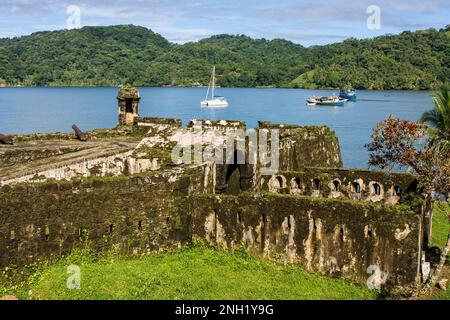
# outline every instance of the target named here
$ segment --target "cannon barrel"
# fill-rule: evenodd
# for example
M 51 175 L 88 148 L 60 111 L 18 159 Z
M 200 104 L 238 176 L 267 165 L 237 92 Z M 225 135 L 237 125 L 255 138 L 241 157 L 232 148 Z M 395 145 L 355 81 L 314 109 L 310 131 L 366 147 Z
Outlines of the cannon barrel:
M 11 136 L 7 136 L 7 135 L 0 134 L 0 144 L 4 144 L 13 145 L 13 140 Z
M 79 128 L 75 123 L 74 125 L 73 123 L 72 128 L 75 132 L 77 138 L 81 141 L 87 141 L 87 137 L 85 133 L 79 129 Z

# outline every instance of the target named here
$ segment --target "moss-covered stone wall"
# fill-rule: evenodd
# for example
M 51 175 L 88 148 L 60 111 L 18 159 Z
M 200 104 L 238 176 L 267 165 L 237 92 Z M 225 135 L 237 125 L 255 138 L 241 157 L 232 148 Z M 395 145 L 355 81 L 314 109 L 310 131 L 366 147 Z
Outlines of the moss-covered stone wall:
M 99 250 L 114 246 L 118 249 L 137 254 L 167 248 L 177 248 L 190 239 L 189 231 L 189 216 L 181 213 L 188 210 L 182 210 L 190 185 L 190 175 L 182 172 L 166 172 L 131 177 L 97 178 L 59 182 L 48 182 L 40 184 L 22 184 L 1 187 L 0 195 L 0 267 L 11 265 L 24 265 L 44 260 L 52 256 L 68 252 L 73 246 L 84 245 L 87 240 L 90 246 Z
M 136 117 L 134 120 L 136 125 L 141 126 L 145 126 L 149 124 L 152 125 L 169 125 L 177 127 L 181 127 L 183 122 L 179 119 L 173 118 L 152 117 Z
M 137 139 L 142 138 L 145 134 L 147 132 L 138 127 L 132 127 L 120 126 L 116 128 L 107 128 L 91 130 L 85 132 L 89 141 L 93 141 L 103 139 L 112 139 L 116 138 L 133 139 Z M 45 142 L 72 141 L 78 140 L 74 132 L 54 132 L 52 133 L 44 133 L 22 134 L 13 135 L 13 139 L 15 144 L 25 143 L 30 142 L 34 143 Z
M 301 170 L 306 167 L 322 167 L 339 168 L 343 166 L 340 149 L 339 141 L 334 131 L 326 126 L 304 126 L 277 124 L 273 124 L 269 122 L 264 122 L 260 121 L 258 130 L 279 130 L 280 154 L 280 171 L 292 171 Z
M 333 276 L 341 276 L 365 284 L 373 274 L 374 270 L 369 268 L 379 268 L 381 273 L 380 284 L 391 290 L 402 292 L 411 292 L 416 288 L 419 269 L 421 221 L 420 216 L 409 210 L 389 205 L 381 205 L 365 202 L 307 197 L 295 195 L 253 194 L 242 194 L 238 196 L 198 196 L 193 198 L 193 238 L 205 239 L 210 245 L 234 249 L 242 243 L 252 253 L 282 262 L 299 264 L 310 270 Z

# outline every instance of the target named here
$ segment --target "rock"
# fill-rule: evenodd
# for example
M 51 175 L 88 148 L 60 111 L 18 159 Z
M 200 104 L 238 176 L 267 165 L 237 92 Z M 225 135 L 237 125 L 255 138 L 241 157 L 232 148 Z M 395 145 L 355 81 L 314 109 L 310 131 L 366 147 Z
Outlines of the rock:
M 0 300 L 19 300 L 17 297 L 9 295 L 1 297 L 0 296 Z
M 439 280 L 437 284 L 438 288 L 442 290 L 446 290 L 448 285 L 448 279 L 443 279 Z

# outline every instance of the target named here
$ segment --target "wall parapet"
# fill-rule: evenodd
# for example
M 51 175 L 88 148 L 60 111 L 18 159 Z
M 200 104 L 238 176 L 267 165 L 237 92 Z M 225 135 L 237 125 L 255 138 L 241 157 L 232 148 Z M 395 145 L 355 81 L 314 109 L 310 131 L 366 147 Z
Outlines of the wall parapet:
M 174 118 L 154 117 L 135 117 L 134 121 L 138 126 L 155 125 L 169 125 L 177 127 L 181 127 L 182 123 L 181 119 Z
M 193 119 L 188 123 L 187 128 L 193 128 L 191 127 L 201 126 L 202 129 L 214 129 L 214 128 L 219 130 L 230 129 L 246 129 L 246 124 L 244 121 L 234 120 L 220 120 L 200 119 Z
M 14 143 L 43 142 L 60 141 L 78 141 L 78 139 L 73 132 L 53 132 L 49 133 L 43 133 L 21 134 L 13 134 Z M 89 140 L 106 139 L 111 139 L 113 136 L 118 138 L 122 137 L 126 138 L 131 137 L 139 137 L 143 136 L 142 132 L 136 130 L 132 127 L 119 127 L 117 128 L 108 128 L 89 130 L 85 132 L 87 135 Z

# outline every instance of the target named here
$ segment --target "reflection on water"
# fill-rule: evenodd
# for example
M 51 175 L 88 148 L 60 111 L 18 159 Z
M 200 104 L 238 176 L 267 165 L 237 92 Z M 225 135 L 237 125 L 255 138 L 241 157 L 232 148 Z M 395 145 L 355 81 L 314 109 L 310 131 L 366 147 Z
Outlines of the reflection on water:
M 228 108 L 201 108 L 200 103 L 206 94 L 205 88 L 141 88 L 141 115 L 182 118 L 184 124 L 192 118 L 239 120 L 246 121 L 249 127 L 256 127 L 258 119 L 281 123 L 308 125 L 327 125 L 334 129 L 339 137 L 345 166 L 367 168 L 367 152 L 362 146 L 368 142 L 371 129 L 390 114 L 406 119 L 417 120 L 423 112 L 432 108 L 432 100 L 427 92 L 393 91 L 358 91 L 358 102 L 348 102 L 344 107 L 312 107 L 306 105 L 306 98 L 312 95 L 330 95 L 338 92 L 330 90 L 264 89 L 220 88 L 218 94 L 225 96 L 230 104 Z M 27 133 L 38 132 L 71 131 L 71 125 L 76 122 L 83 131 L 101 127 L 114 127 L 117 123 L 117 104 L 116 100 L 117 88 L 0 88 L 0 133 Z

